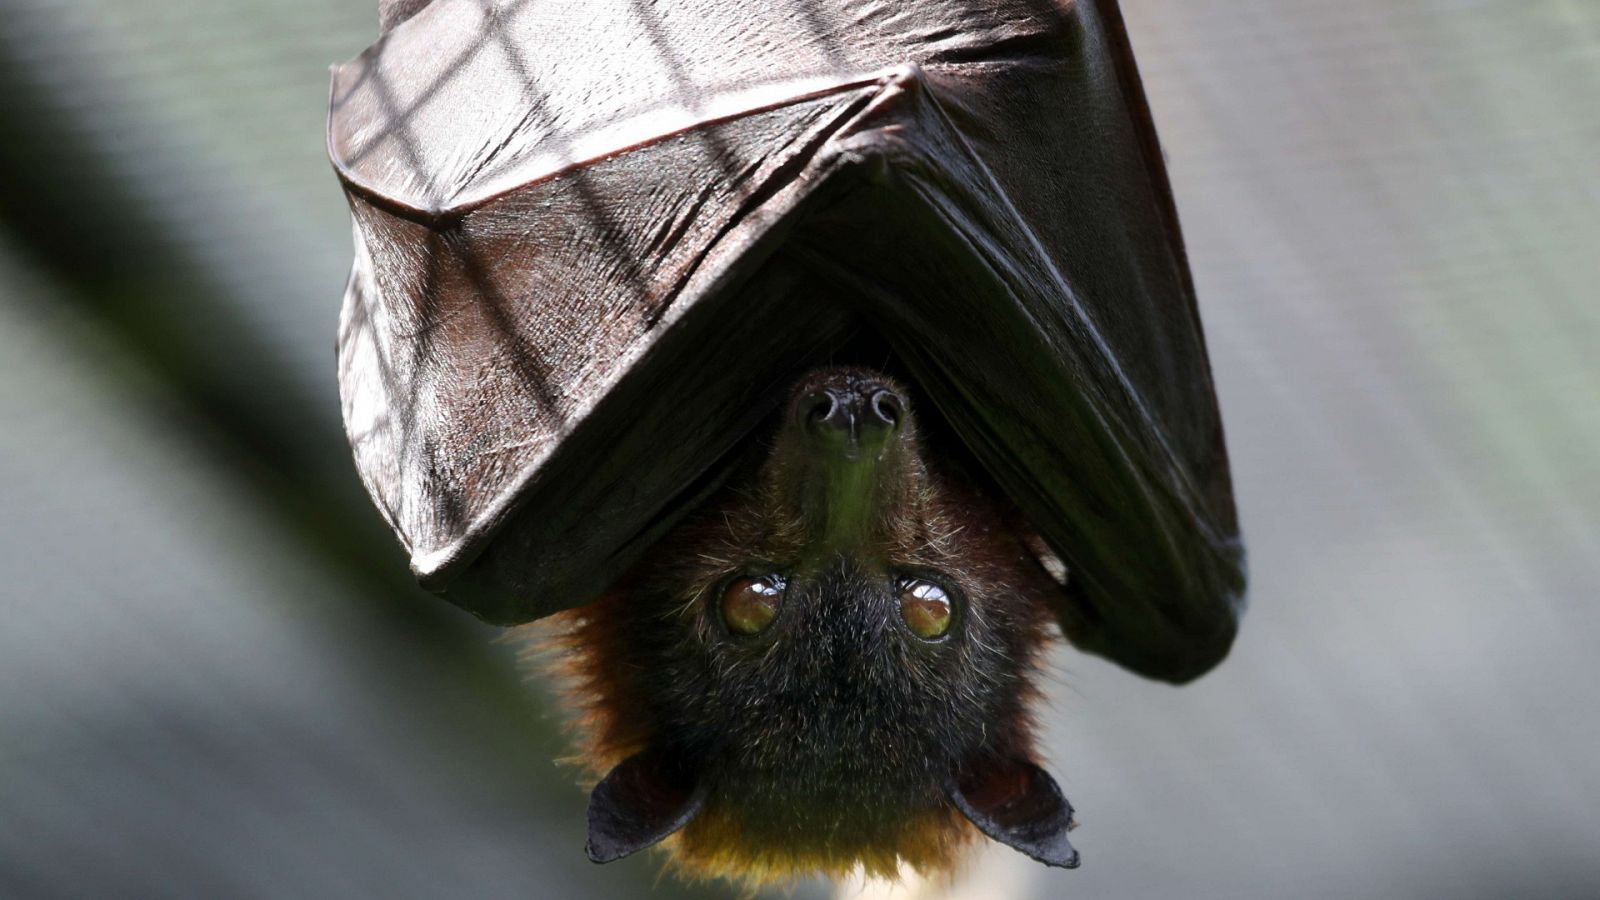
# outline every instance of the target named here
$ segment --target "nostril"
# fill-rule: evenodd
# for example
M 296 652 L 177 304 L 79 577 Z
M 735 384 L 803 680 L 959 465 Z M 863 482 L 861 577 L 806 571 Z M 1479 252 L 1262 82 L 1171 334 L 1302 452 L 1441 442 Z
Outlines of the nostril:
M 809 394 L 803 399 L 801 407 L 803 420 L 809 428 L 816 428 L 823 427 L 828 420 L 833 417 L 838 402 L 831 392 L 823 391 L 818 391 Z
M 881 389 L 873 394 L 871 400 L 871 409 L 878 419 L 892 428 L 897 426 L 903 413 L 903 402 L 899 395 L 889 389 Z

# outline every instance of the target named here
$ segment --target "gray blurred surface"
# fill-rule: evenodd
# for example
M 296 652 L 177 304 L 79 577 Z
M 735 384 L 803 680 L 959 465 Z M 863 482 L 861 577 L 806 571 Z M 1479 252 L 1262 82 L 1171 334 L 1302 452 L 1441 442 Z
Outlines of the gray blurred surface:
M 1600 6 L 1575 1 L 1124 0 L 1189 238 L 1252 558 L 1253 604 L 1232 659 L 1193 687 L 1167 689 L 1062 649 L 1045 715 L 1056 769 L 1081 815 L 1082 870 L 1047 872 L 1002 849 L 986 853 L 948 893 L 966 898 L 1600 897 L 1600 702 L 1595 695 L 1600 575 Z M 581 859 L 581 795 L 549 760 L 560 746 L 491 635 L 392 587 L 399 558 L 360 495 L 337 429 L 330 343 L 350 246 L 345 212 L 322 151 L 326 66 L 370 42 L 377 18 L 367 2 L 161 4 L 151 0 L 7 0 L 0 28 L 0 509 L 0 895 L 621 896 L 651 884 L 652 864 L 595 870 Z

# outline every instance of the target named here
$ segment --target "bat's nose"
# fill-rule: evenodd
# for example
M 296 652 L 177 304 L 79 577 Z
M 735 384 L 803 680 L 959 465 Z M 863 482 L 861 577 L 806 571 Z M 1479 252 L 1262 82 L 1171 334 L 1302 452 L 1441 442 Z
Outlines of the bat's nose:
M 905 412 L 904 400 L 897 392 L 880 383 L 856 384 L 820 387 L 808 393 L 802 400 L 801 411 L 807 430 L 820 437 L 836 440 L 843 437 L 853 443 L 886 437 L 899 427 Z

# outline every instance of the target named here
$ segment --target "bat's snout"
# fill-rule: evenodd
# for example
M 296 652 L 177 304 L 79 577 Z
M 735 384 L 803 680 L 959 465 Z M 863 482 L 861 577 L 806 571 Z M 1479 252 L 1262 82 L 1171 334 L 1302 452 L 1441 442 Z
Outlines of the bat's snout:
M 796 415 L 810 437 L 826 444 L 853 447 L 879 445 L 901 427 L 906 411 L 905 401 L 899 392 L 883 382 L 841 377 L 833 382 L 814 386 L 800 397 L 796 409 Z

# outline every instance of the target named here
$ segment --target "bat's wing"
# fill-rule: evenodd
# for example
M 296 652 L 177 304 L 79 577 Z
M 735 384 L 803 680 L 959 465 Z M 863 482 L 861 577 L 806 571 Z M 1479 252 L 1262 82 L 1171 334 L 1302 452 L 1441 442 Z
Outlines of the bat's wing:
M 357 249 L 338 340 L 346 422 L 365 483 L 409 550 L 422 581 L 492 622 L 520 622 L 589 600 L 713 485 L 724 457 L 777 402 L 777 389 L 863 322 L 885 334 L 927 394 L 1072 571 L 1057 610 L 1073 641 L 1148 675 L 1179 680 L 1199 674 L 1226 654 L 1241 606 L 1243 567 L 1219 416 L 1166 177 L 1115 3 L 1032 0 L 922 0 L 914 5 L 835 0 L 433 0 L 334 75 L 329 149 L 351 200 Z

